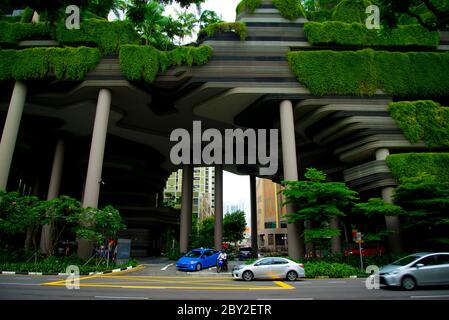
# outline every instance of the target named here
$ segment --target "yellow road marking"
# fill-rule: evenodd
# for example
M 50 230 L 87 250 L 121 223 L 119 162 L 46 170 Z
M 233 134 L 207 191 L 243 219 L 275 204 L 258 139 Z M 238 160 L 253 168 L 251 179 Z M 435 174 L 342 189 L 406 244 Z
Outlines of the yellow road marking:
M 285 290 L 285 288 L 279 287 L 267 287 L 263 286 L 255 287 L 221 287 L 223 286 L 215 287 L 207 287 L 185 286 L 144 286 L 122 285 L 110 285 L 99 283 L 93 283 L 89 284 L 80 284 L 80 286 L 89 287 L 100 287 L 111 288 L 134 289 L 182 289 L 205 290 Z M 56 284 L 56 286 L 64 286 L 61 284 Z
M 281 281 L 274 281 L 274 283 L 285 289 L 295 289 L 295 287 L 285 283 Z

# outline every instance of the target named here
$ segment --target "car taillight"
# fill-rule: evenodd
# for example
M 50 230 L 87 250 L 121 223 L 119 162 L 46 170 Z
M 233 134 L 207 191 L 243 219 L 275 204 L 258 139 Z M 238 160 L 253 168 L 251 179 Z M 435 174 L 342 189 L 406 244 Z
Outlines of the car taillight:
M 301 268 L 304 268 L 304 264 L 299 264 L 297 265 Z

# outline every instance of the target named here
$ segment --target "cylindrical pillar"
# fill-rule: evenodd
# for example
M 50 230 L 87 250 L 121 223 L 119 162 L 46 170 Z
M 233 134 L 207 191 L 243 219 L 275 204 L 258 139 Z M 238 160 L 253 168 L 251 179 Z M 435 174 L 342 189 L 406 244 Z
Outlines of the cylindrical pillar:
M 331 245 L 332 253 L 340 253 L 341 251 L 341 238 L 339 234 L 338 236 L 331 237 Z M 339 230 L 339 218 L 337 217 L 332 217 L 330 220 L 330 228 L 335 230 Z
M 223 169 L 222 165 L 216 165 L 215 168 L 215 219 L 214 238 L 214 242 L 215 250 L 222 250 L 223 234 Z
M 189 239 L 192 227 L 192 199 L 193 177 L 193 165 L 183 165 L 182 188 L 182 199 L 181 206 L 180 229 L 180 252 L 185 253 L 188 251 Z
M 284 179 L 287 180 L 294 181 L 298 180 L 295 135 L 293 107 L 291 101 L 285 100 L 280 103 L 280 123 L 281 127 L 282 149 L 283 161 Z M 299 259 L 304 257 L 304 241 L 301 236 L 304 229 L 304 224 L 301 222 L 287 223 L 288 243 L 288 254 L 293 259 Z M 291 213 L 295 212 L 295 207 L 291 204 L 286 205 L 287 213 Z
M 7 184 L 12 160 L 18 134 L 20 124 L 26 99 L 27 91 L 27 86 L 22 82 L 16 80 L 14 87 L 8 110 L 8 111 L 4 127 L 0 143 L 0 190 L 6 191 Z
M 88 165 L 85 187 L 83 196 L 82 205 L 85 208 L 89 207 L 96 208 L 98 207 L 98 203 L 100 188 L 105 146 L 111 102 L 111 91 L 107 89 L 100 89 L 98 98 L 95 118 L 91 144 Z M 90 242 L 84 239 L 78 239 L 78 256 L 85 258 L 90 257 L 92 249 L 92 246 Z
M 64 159 L 64 140 L 61 138 L 57 141 L 54 155 L 49 186 L 47 197 L 47 200 L 51 200 L 59 196 L 61 180 L 62 180 L 62 176 Z M 51 248 L 52 234 L 52 224 L 47 224 L 42 227 L 40 243 L 40 249 L 42 253 L 46 254 L 50 253 Z
M 86 180 L 82 204 L 84 208 L 90 207 L 97 208 L 100 188 L 104 154 L 107 132 L 111 101 L 111 91 L 107 89 L 101 89 L 98 98 L 91 145 Z
M 393 232 L 388 236 L 389 247 L 390 251 L 394 253 L 398 253 L 402 251 L 401 231 L 399 217 L 397 216 L 385 216 L 386 228 L 387 230 Z M 382 195 L 382 199 L 387 203 L 393 203 L 394 187 L 386 187 L 381 190 Z M 389 149 L 385 148 L 380 149 L 376 150 L 375 155 L 377 161 L 385 161 L 389 154 Z
M 256 258 L 257 256 L 258 258 L 258 242 L 257 219 L 257 204 L 256 181 L 256 177 L 251 175 L 250 178 L 250 195 L 251 217 L 251 243 L 252 251 Z

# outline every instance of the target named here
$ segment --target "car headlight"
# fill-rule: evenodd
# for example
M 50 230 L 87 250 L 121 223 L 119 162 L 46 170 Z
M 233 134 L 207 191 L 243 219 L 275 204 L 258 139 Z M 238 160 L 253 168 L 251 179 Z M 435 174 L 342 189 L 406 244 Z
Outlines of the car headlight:
M 399 272 L 400 271 L 397 270 L 393 271 L 387 274 L 390 275 L 395 275 L 399 273 Z
M 232 269 L 235 270 L 239 270 L 245 267 L 243 265 L 239 265 L 237 266 L 236 266 Z
M 197 263 L 195 262 L 197 261 L 191 261 L 188 263 L 193 264 Z

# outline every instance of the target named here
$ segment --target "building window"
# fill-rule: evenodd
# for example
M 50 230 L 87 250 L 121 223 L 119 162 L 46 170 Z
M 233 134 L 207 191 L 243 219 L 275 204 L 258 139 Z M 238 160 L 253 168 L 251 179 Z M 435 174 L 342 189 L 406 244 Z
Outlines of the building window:
M 276 227 L 276 222 L 265 222 L 264 226 L 266 230 L 267 229 L 275 229 Z

